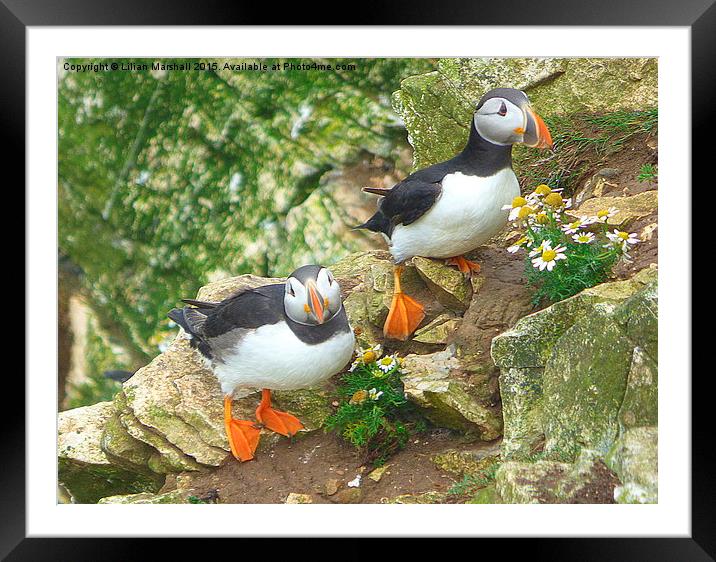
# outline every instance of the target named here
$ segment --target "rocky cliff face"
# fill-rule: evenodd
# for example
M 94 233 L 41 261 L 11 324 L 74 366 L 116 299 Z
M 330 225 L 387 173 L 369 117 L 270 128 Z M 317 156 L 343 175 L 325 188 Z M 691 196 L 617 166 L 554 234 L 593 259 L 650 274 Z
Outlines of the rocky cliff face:
M 412 339 L 404 343 L 382 342 L 382 327 L 390 304 L 393 280 L 390 256 L 381 250 L 358 252 L 330 265 L 342 287 L 345 306 L 362 348 L 379 343 L 402 356 L 405 392 L 433 428 L 431 435 L 411 443 L 413 453 L 391 460 L 385 471 L 363 479 L 362 495 L 349 485 L 344 450 L 319 430 L 335 408 L 334 387 L 275 394 L 278 405 L 300 417 L 308 428 L 294 449 L 280 444 L 273 433 L 263 436 L 258 460 L 242 466 L 232 462 L 223 431 L 222 398 L 218 383 L 180 333 L 168 349 L 130 378 L 113 401 L 60 413 L 58 450 L 60 481 L 78 502 L 127 503 L 183 502 L 203 486 L 221 487 L 224 501 L 356 502 L 431 503 L 451 501 L 541 503 L 564 502 L 656 502 L 657 364 L 656 180 L 636 190 L 625 172 L 613 172 L 621 158 L 634 158 L 634 145 L 628 145 L 629 153 L 587 163 L 595 169 L 574 190 L 581 195 L 576 211 L 589 212 L 589 205 L 617 207 L 623 212 L 609 220 L 636 230 L 646 242 L 635 251 L 633 264 L 618 271 L 619 278 L 537 311 L 531 304 L 521 256 L 505 252 L 506 234 L 479 250 L 471 257 L 482 264 L 482 274 L 470 281 L 439 261 L 415 257 L 402 276 L 405 291 L 426 305 L 426 318 Z M 642 59 L 599 61 L 536 59 L 499 60 L 441 60 L 438 72 L 406 79 L 393 100 L 408 129 L 418 168 L 453 155 L 464 143 L 473 103 L 488 88 L 499 85 L 526 88 L 537 110 L 544 116 L 638 108 L 656 101 L 656 62 Z M 237 290 L 272 281 L 247 275 L 214 282 L 198 291 L 199 299 L 218 300 Z M 291 487 L 284 495 L 274 495 L 265 470 L 285 471 L 293 462 L 298 467 L 284 478 Z M 234 400 L 235 417 L 252 416 L 259 396 L 248 391 Z M 231 496 L 232 481 L 241 482 L 242 490 Z M 312 490 L 316 479 L 327 482 Z M 453 487 L 434 484 L 442 479 Z M 600 171 L 612 163 L 610 174 Z

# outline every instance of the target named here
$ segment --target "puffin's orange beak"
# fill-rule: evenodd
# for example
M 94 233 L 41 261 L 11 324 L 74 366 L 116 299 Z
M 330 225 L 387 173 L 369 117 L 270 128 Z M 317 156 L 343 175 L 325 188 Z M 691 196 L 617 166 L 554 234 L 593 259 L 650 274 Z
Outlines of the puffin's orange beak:
M 538 148 L 553 148 L 553 144 L 550 132 L 547 127 L 542 118 L 533 111 L 530 107 L 526 107 L 525 112 L 527 124 L 524 133 L 524 144 L 531 147 Z
M 309 281 L 306 285 L 309 296 L 309 306 L 319 324 L 324 323 L 324 308 L 323 301 L 313 281 Z

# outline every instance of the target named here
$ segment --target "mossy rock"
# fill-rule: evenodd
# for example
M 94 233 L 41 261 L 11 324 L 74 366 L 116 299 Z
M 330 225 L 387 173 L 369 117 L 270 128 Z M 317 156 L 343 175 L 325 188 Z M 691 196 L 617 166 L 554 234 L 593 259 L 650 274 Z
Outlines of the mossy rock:
M 658 503 L 658 428 L 653 427 L 639 427 L 627 429 L 621 437 L 616 441 L 606 457 L 606 463 L 619 477 L 622 483 L 615 491 L 615 498 L 618 503 Z
M 594 307 L 593 311 L 568 330 L 555 346 L 553 353 L 546 365 L 543 376 L 544 396 L 543 413 L 547 452 L 576 453 L 583 447 L 591 448 L 606 454 L 618 435 L 618 414 L 625 394 L 633 347 L 612 317 L 613 305 L 600 304 Z
M 60 413 L 58 423 L 58 481 L 70 494 L 76 503 L 95 503 L 102 497 L 109 495 L 142 492 L 154 492 L 162 486 L 161 478 L 150 475 L 145 471 L 129 470 L 112 462 L 101 448 L 102 436 L 105 425 L 114 415 L 113 405 L 109 402 L 102 402 L 94 405 L 75 409 Z
M 656 426 L 658 422 L 658 368 L 656 362 L 640 347 L 635 347 L 633 352 L 625 394 L 618 416 L 621 433 L 633 427 L 648 426 Z
M 502 454 L 504 458 L 510 460 L 524 458 L 529 456 L 544 442 L 543 414 L 542 409 L 543 387 L 543 368 L 516 368 L 504 368 L 499 379 L 503 416 L 505 421 Z
M 513 329 L 493 338 L 491 354 L 501 371 L 499 380 L 505 426 L 503 444 L 503 458 L 517 460 L 529 457 L 542 446 L 545 433 L 551 432 L 554 438 L 550 444 L 556 456 L 570 458 L 578 452 L 582 432 L 588 424 L 594 432 L 601 423 L 607 423 L 602 435 L 605 440 L 599 447 L 604 453 L 616 437 L 619 425 L 631 418 L 633 423 L 649 422 L 655 414 L 655 386 L 644 385 L 644 371 L 635 370 L 633 383 L 626 392 L 635 343 L 655 341 L 656 323 L 650 320 L 655 317 L 656 303 L 648 297 L 655 294 L 656 269 L 646 268 L 630 279 L 598 285 L 519 320 Z M 618 363 L 618 384 L 614 387 L 595 354 L 597 347 L 606 349 L 605 356 Z M 598 412 L 605 404 L 600 397 L 606 392 L 611 394 L 609 412 Z M 585 416 L 589 411 L 600 417 L 591 423 L 570 416 Z M 598 446 L 590 440 L 597 436 L 592 435 L 589 442 L 581 443 L 589 447 Z M 567 373 L 571 382 L 562 390 Z M 546 376 L 554 379 L 547 389 Z M 550 365 L 549 373 L 545 373 L 545 365 Z M 566 392 L 573 392 L 571 402 Z M 579 357 L 580 367 L 573 364 Z M 619 413 L 623 403 L 627 406 Z M 657 376 L 654 369 L 652 380 Z
M 464 433 L 468 436 L 485 441 L 491 441 L 498 438 L 502 432 L 502 417 L 498 409 L 488 407 L 478 401 L 470 394 L 468 385 L 457 377 L 452 375 L 452 371 L 460 371 L 460 361 L 453 356 L 453 350 L 449 350 L 427 355 L 409 355 L 402 359 L 403 373 L 402 379 L 406 396 L 419 407 L 423 415 L 437 426 L 453 429 Z
M 102 498 L 97 502 L 100 504 L 178 504 L 189 503 L 186 492 L 179 490 L 172 491 L 159 494 L 143 493 L 124 495 L 116 495 Z

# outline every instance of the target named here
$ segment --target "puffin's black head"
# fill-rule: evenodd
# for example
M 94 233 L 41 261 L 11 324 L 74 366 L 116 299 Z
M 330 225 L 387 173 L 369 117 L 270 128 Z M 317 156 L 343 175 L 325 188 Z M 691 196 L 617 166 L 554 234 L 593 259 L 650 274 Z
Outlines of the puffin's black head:
M 285 284 L 284 307 L 287 316 L 296 322 L 308 325 L 316 325 L 324 323 L 340 311 L 342 304 L 339 285 L 330 271 L 325 267 L 318 265 L 305 265 L 294 271 L 288 278 Z
M 496 88 L 486 93 L 479 102 L 474 113 L 474 125 L 480 136 L 491 143 L 499 145 L 509 145 L 517 143 L 523 143 L 530 147 L 545 148 L 552 148 L 552 141 L 550 133 L 542 119 L 531 109 L 528 97 L 524 92 L 510 88 Z

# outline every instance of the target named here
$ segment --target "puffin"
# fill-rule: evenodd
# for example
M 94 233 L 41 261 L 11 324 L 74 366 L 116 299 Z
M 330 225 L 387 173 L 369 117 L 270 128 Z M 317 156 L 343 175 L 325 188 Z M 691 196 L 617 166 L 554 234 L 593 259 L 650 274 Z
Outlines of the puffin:
M 383 327 L 384 337 L 405 341 L 413 333 L 425 316 L 423 305 L 402 292 L 400 280 L 404 262 L 415 256 L 444 259 L 467 276 L 479 273 L 479 264 L 468 260 L 463 256 L 486 242 L 506 225 L 512 200 L 520 194 L 519 184 L 512 167 L 512 146 L 518 143 L 537 148 L 553 148 L 552 138 L 546 124 L 532 109 L 527 95 L 520 90 L 509 88 L 496 88 L 483 95 L 474 111 L 467 143 L 462 151 L 451 159 L 416 171 L 391 188 L 364 187 L 363 191 L 380 196 L 377 212 L 364 223 L 356 227 L 382 234 L 387 241 L 394 263 L 394 290 L 390 310 Z
M 294 415 L 271 408 L 271 390 L 285 390 L 315 387 L 339 371 L 351 360 L 355 344 L 355 337 L 342 302 L 339 284 L 329 269 L 319 265 L 304 265 L 293 272 L 284 283 L 275 283 L 240 291 L 219 302 L 209 302 L 181 299 L 188 306 L 172 309 L 167 315 L 184 330 L 192 347 L 198 350 L 219 381 L 224 397 L 224 424 L 232 455 L 241 462 L 253 459 L 262 427 L 288 437 L 295 435 L 303 426 Z M 232 418 L 232 400 L 236 389 L 262 389 L 262 397 L 255 414 L 256 422 Z

